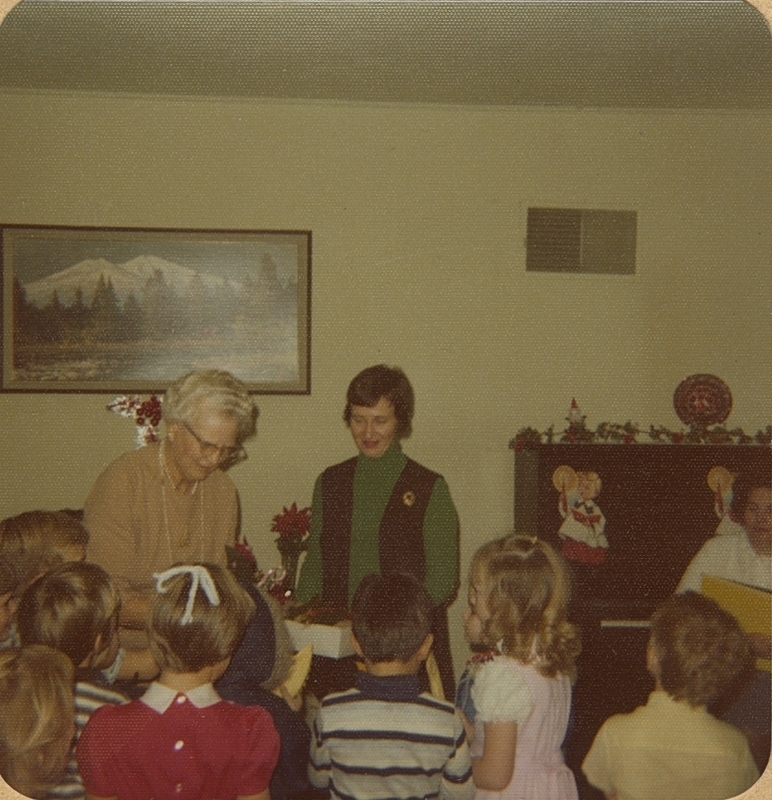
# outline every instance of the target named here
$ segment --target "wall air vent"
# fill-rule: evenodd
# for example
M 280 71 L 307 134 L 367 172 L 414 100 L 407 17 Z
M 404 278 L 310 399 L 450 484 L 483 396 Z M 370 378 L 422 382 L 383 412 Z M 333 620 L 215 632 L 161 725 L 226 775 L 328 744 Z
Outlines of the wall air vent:
M 609 274 L 635 274 L 637 211 L 623 211 L 545 208 L 529 208 L 527 222 L 526 257 L 526 271 L 543 272 Z

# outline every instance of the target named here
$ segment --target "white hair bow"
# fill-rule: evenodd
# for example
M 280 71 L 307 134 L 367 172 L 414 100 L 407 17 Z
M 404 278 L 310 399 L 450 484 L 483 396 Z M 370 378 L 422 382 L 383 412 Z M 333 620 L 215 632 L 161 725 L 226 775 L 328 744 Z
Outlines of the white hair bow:
M 164 594 L 167 590 L 163 583 L 178 575 L 189 574 L 191 578 L 191 584 L 184 613 L 180 621 L 183 626 L 189 624 L 192 620 L 192 612 L 197 592 L 200 586 L 211 606 L 218 606 L 220 602 L 218 592 L 210 574 L 206 568 L 200 565 L 183 565 L 173 567 L 161 573 L 154 573 L 152 577 L 156 580 L 156 591 Z

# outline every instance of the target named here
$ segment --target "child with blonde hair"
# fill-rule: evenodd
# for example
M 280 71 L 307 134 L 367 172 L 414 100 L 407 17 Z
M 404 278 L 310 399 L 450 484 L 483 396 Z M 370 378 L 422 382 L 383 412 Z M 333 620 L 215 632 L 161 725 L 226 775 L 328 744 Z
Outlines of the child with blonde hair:
M 469 681 L 471 705 L 466 706 L 468 717 L 472 708 L 475 720 L 468 723 L 477 800 L 495 796 L 503 800 L 575 800 L 578 796 L 574 775 L 564 762 L 561 748 L 569 720 L 574 662 L 580 648 L 577 629 L 566 618 L 570 588 L 569 573 L 565 561 L 550 545 L 531 536 L 512 535 L 486 543 L 474 554 L 469 573 L 469 606 L 464 615 L 466 637 L 473 646 L 489 648 L 471 659 L 459 690 Z
M 10 649 L 0 652 L 0 775 L 16 791 L 33 798 L 43 798 L 60 777 L 66 765 L 74 730 L 73 711 L 73 667 L 65 655 L 48 647 L 36 646 Z
M 9 564 L 16 573 L 17 585 L 12 602 L 16 601 L 33 582 L 60 564 L 85 562 L 89 535 L 75 512 L 34 510 L 0 520 L 0 560 Z M 157 668 L 148 650 L 127 651 L 120 647 L 113 662 L 104 668 L 105 679 L 110 683 L 120 680 L 129 681 L 136 679 L 149 680 L 157 674 Z M 14 619 L 5 642 L 0 639 L 0 648 L 19 646 L 19 639 Z
M 88 799 L 149 800 L 153 798 L 218 798 L 222 800 L 269 800 L 269 783 L 279 756 L 279 739 L 268 711 L 258 706 L 239 706 L 221 699 L 212 685 L 223 673 L 240 642 L 255 605 L 230 572 L 215 564 L 178 565 L 155 575 L 156 590 L 151 594 L 148 627 L 151 650 L 162 672 L 140 699 L 123 706 L 103 706 L 92 715 L 78 743 L 77 757 Z

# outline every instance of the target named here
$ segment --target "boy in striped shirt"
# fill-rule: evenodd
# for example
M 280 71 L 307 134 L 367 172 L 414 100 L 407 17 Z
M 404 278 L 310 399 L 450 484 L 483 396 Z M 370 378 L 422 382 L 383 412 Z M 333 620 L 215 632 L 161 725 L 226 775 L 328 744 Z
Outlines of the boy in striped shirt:
M 462 719 L 452 704 L 421 691 L 418 670 L 432 648 L 432 600 L 424 586 L 410 575 L 395 573 L 367 575 L 358 586 L 352 602 L 352 641 L 355 651 L 364 660 L 365 670 L 358 677 L 356 688 L 324 697 L 314 725 L 308 777 L 316 788 L 328 788 L 332 799 L 360 800 L 430 798 L 445 800 L 471 800 L 474 794 L 470 756 Z

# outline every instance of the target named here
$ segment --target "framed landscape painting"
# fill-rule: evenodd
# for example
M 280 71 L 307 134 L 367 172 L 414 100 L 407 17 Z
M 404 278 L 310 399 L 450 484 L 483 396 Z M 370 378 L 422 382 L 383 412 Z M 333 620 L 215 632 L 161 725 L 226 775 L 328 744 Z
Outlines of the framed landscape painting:
M 173 379 L 195 368 L 227 369 L 245 382 L 253 393 L 310 393 L 310 319 L 311 231 L 170 230 L 156 229 L 11 226 L 2 226 L 2 391 L 162 392 Z

